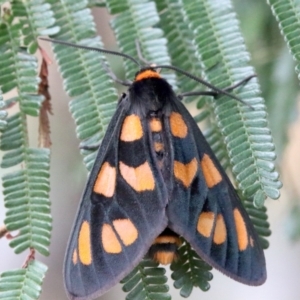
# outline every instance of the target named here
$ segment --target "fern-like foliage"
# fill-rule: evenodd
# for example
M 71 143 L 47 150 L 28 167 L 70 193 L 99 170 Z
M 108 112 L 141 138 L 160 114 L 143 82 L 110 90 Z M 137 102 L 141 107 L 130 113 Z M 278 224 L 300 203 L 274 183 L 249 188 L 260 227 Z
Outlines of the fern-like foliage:
M 51 7 L 46 1 L 42 1 L 28 0 L 30 1 L 13 0 L 11 5 L 12 11 L 14 16 L 20 18 L 20 23 L 22 27 L 23 41 L 27 49 L 30 54 L 34 54 L 38 48 L 37 38 L 42 35 L 48 35 L 57 33 L 59 30 L 59 26 L 53 26 L 55 21 Z
M 10 231 L 19 230 L 18 235 L 10 242 L 10 246 L 14 248 L 16 253 L 20 253 L 26 249 L 31 248 L 35 249 L 44 255 L 48 255 L 52 225 L 51 226 L 52 219 L 50 215 L 49 190 L 49 161 L 50 153 L 48 149 L 39 149 L 27 148 L 22 151 L 18 150 L 8 153 L 3 159 L 2 166 L 11 166 L 21 160 L 28 168 L 8 174 L 2 177 L 3 182 L 5 201 L 5 206 L 8 210 L 6 216 L 5 223 L 8 230 Z M 12 122 L 9 122 L 7 134 L 11 128 Z
M 167 282 L 167 278 L 164 273 L 166 272 L 164 268 L 158 268 L 158 264 L 149 259 L 144 259 L 134 270 L 121 281 L 123 285 L 123 291 L 129 293 L 126 297 L 127 300 L 166 300 L 171 299 L 171 296 L 167 293 L 169 289 L 165 283 Z
M 244 205 L 250 217 L 259 236 L 261 245 L 263 249 L 267 249 L 269 247 L 269 243 L 267 239 L 265 239 L 271 235 L 271 230 L 269 229 L 270 225 L 268 221 L 268 218 L 267 211 L 266 207 L 262 207 L 258 208 L 254 206 L 253 201 L 248 199 L 249 200 L 245 199 L 244 201 Z
M 270 133 L 267 127 L 266 112 L 263 99 L 259 97 L 259 90 L 258 83 L 253 79 L 248 84 L 234 92 L 250 105 L 252 109 L 233 100 L 223 97 L 211 103 L 223 137 L 233 166 L 232 170 L 236 177 L 239 187 L 243 191 L 245 198 L 253 198 L 256 206 L 262 206 L 264 200 L 267 196 L 274 199 L 278 199 L 281 185 L 276 171 L 274 162 L 275 158 L 274 147 Z M 183 1 L 185 7 L 186 17 L 195 33 L 194 41 L 202 60 L 207 69 L 217 62 L 219 62 L 215 71 L 207 73 L 208 80 L 220 88 L 227 87 L 254 73 L 252 68 L 248 66 L 249 56 L 245 48 L 238 26 L 238 22 L 232 8 L 230 1 L 223 1 L 222 5 L 217 1 L 187 1 Z
M 40 295 L 41 291 L 41 287 L 43 279 L 47 270 L 47 266 L 35 260 L 31 260 L 25 268 L 14 270 L 8 271 L 1 274 L 0 279 L 0 299 L 5 300 L 19 299 L 34 300 L 38 299 Z
M 20 28 L 19 24 L 12 24 L 12 17 L 9 22 L 1 24 L 1 28 L 3 36 L 1 47 L 3 54 L 0 59 L 4 56 L 9 63 L 4 62 L 7 72 L 2 72 L 10 76 L 1 76 L 0 81 L 3 91 L 8 91 L 16 86 L 18 90 L 18 95 L 16 99 L 19 102 L 20 112 L 7 119 L 7 125 L 2 134 L 1 141 L 1 150 L 8 151 L 4 156 L 1 166 L 5 168 L 14 166 L 22 163 L 23 167 L 21 171 L 6 174 L 3 178 L 4 196 L 5 204 L 8 209 L 5 220 L 8 230 L 19 230 L 19 235 L 9 244 L 14 248 L 16 253 L 20 253 L 26 249 L 33 248 L 37 250 L 44 255 L 48 255 L 48 248 L 50 236 L 51 222 L 49 196 L 49 160 L 50 154 L 48 150 L 44 149 L 34 149 L 29 147 L 28 143 L 26 121 L 26 114 L 37 116 L 43 97 L 36 94 L 39 80 L 37 76 L 37 64 L 36 59 L 32 56 L 19 49 L 20 32 Z M 44 235 L 40 235 L 42 228 L 43 230 Z
M 14 171 L 5 174 L 2 179 L 4 199 L 4 203 L 7 210 L 4 222 L 8 231 L 15 231 L 14 236 L 10 243 L 16 254 L 30 249 L 32 253 L 36 251 L 48 256 L 52 224 L 52 218 L 50 214 L 49 189 L 49 169 L 50 153 L 49 149 L 32 148 L 29 143 L 27 124 L 27 115 L 38 117 L 44 97 L 38 94 L 38 87 L 40 80 L 38 76 L 38 64 L 36 58 L 28 53 L 23 46 L 27 45 L 32 53 L 37 45 L 35 39 L 42 27 L 44 31 L 49 24 L 46 19 L 43 26 L 36 21 L 43 15 L 42 10 L 49 16 L 49 5 L 39 2 L 35 4 L 28 2 L 12 1 L 11 6 L 12 10 L 5 9 L 1 15 L 0 32 L 0 66 L 1 70 L 0 85 L 4 94 L 16 88 L 17 95 L 10 99 L 5 100 L 5 107 L 8 108 L 18 103 L 19 112 L 11 115 L 7 120 L 6 127 L 0 127 L 2 131 L 0 149 L 5 152 L 1 164 L 2 168 L 14 167 Z M 32 260 L 23 270 L 11 271 L 3 273 L 0 280 L 0 299 L 37 299 L 40 293 L 42 281 L 46 270 L 44 265 L 36 261 Z M 1 110 L 1 122 L 4 115 Z M 35 12 L 32 5 L 38 10 Z
M 8 230 L 18 230 L 19 234 L 11 243 L 17 253 L 32 247 L 47 256 L 51 227 L 50 207 L 48 202 L 49 184 L 49 151 L 44 149 L 34 149 L 28 144 L 26 121 L 26 115 L 38 116 L 43 97 L 36 94 L 38 80 L 36 59 L 20 49 L 20 45 L 26 46 L 29 53 L 34 53 L 37 48 L 37 35 L 50 35 L 69 42 L 102 48 L 101 40 L 97 35 L 89 6 L 104 6 L 104 1 L 98 0 L 69 1 L 39 0 L 13 0 L 11 4 L 12 12 L 0 26 L 0 66 L 5 72 L 0 73 L 0 84 L 4 93 L 16 87 L 19 95 L 7 102 L 19 102 L 21 112 L 8 118 L 1 140 L 1 149 L 6 151 L 1 167 L 11 167 L 22 163 L 23 169 L 4 176 L 3 181 L 7 216 L 5 220 Z M 248 65 L 249 56 L 245 48 L 230 1 L 178 0 L 151 1 L 147 0 L 106 0 L 106 6 L 114 17 L 111 22 L 120 50 L 137 58 L 135 40 L 139 42 L 144 58 L 157 64 L 175 65 L 198 76 L 202 75 L 219 88 L 226 88 L 254 72 Z M 214 100 L 206 98 L 196 99 L 199 111 L 195 117 L 196 121 L 208 121 L 206 136 L 217 156 L 225 168 L 231 166 L 239 189 L 243 192 L 244 204 L 259 233 L 264 249 L 269 244 L 265 238 L 270 234 L 265 207 L 258 210 L 253 206 L 262 206 L 265 197 L 278 198 L 281 184 L 278 180 L 278 174 L 274 169 L 274 146 L 267 125 L 264 103 L 259 96 L 259 86 L 254 78 L 250 83 L 233 92 L 252 106 L 254 110 L 226 97 Z M 116 106 L 117 94 L 111 80 L 101 67 L 105 61 L 102 54 L 54 45 L 54 50 L 63 77 L 65 90 L 71 96 L 70 109 L 75 120 L 77 133 L 82 146 L 96 145 L 101 141 Z M 123 290 L 128 292 L 127 299 L 170 299 L 166 282 L 165 270 L 145 258 L 123 281 Z M 209 266 L 200 259 L 187 242 L 183 244 L 179 250 L 179 261 L 171 265 L 173 283 L 183 297 L 188 297 L 195 285 L 205 291 L 209 289 L 209 282 L 212 278 Z M 178 80 L 179 92 L 201 90 L 198 83 L 179 75 Z M 129 60 L 124 60 L 126 78 L 132 80 L 138 67 Z M 82 149 L 87 168 L 91 169 L 96 154 Z M 164 75 L 176 90 L 177 83 L 175 74 Z M 0 281 L 0 297 L 3 279 L 8 277 L 11 284 L 15 282 L 5 272 Z M 39 290 L 40 282 L 33 291 Z M 41 271 L 37 277 L 44 277 Z M 0 111 L 0 128 L 2 119 Z
M 167 49 L 167 41 L 163 36 L 163 31 L 159 28 L 154 27 L 159 21 L 159 16 L 154 2 L 146 0 L 128 0 L 124 1 L 112 0 L 106 0 L 107 6 L 111 14 L 119 14 L 114 17 L 111 23 L 113 29 L 120 49 L 123 52 L 137 58 L 136 39 L 139 43 L 144 57 L 147 61 L 152 62 L 158 65 L 170 65 L 171 61 Z M 137 70 L 137 66 L 128 60 L 124 60 L 124 64 L 127 78 L 132 80 Z M 176 89 L 176 76 L 172 74 L 165 74 L 164 76 L 172 86 Z
M 174 287 L 180 290 L 180 295 L 185 298 L 189 297 L 194 287 L 199 287 L 203 291 L 209 290 L 210 286 L 208 281 L 212 280 L 213 276 L 210 270 L 213 268 L 203 261 L 191 247 L 188 242 L 184 242 L 178 250 L 179 254 L 179 258 L 178 261 L 172 263 L 170 268 L 173 271 L 171 276 L 174 281 Z
M 63 77 L 65 90 L 72 98 L 70 105 L 70 109 L 77 125 L 77 134 L 80 140 L 84 140 L 82 146 L 94 145 L 99 143 L 103 137 L 107 126 L 115 109 L 117 98 L 117 94 L 111 79 L 101 67 L 101 62 L 105 61 L 103 54 L 77 49 L 71 49 L 65 46 L 59 45 L 52 45 Z M 55 38 L 79 44 L 81 43 L 87 46 L 91 46 L 103 48 L 100 38 L 96 36 L 96 31 L 95 26 L 87 1 L 80 1 L 75 4 L 69 1 L 58 1 L 50 0 L 56 21 L 56 25 L 61 28 L 60 33 Z M 96 152 L 90 154 L 90 151 L 83 150 L 84 158 L 87 168 L 90 170 L 94 161 Z
M 184 17 L 182 4 L 180 0 L 155 0 L 160 18 L 159 26 L 164 30 L 164 34 L 168 41 L 168 49 L 171 59 L 172 65 L 179 67 L 198 77 L 202 77 L 202 67 L 200 62 L 196 55 L 196 48 L 192 42 L 193 34 L 189 27 L 187 22 L 185 22 Z M 181 74 L 177 74 L 178 79 L 179 93 L 190 92 L 195 90 L 199 91 L 203 87 L 199 87 L 199 83 Z M 195 97 L 186 97 L 184 101 L 191 101 L 195 100 Z
M 5 120 L 7 116 L 7 111 L 3 108 L 5 108 L 5 102 L 3 101 L 3 97 L 1 89 L 0 90 L 0 132 L 4 130 L 7 124 L 6 120 Z
M 294 1 L 274 0 L 268 0 L 267 2 L 272 7 L 272 11 L 278 22 L 280 30 L 286 41 L 290 51 L 297 63 L 296 71 L 299 75 L 300 71 L 300 51 L 299 47 L 300 39 L 300 29 L 299 8 Z

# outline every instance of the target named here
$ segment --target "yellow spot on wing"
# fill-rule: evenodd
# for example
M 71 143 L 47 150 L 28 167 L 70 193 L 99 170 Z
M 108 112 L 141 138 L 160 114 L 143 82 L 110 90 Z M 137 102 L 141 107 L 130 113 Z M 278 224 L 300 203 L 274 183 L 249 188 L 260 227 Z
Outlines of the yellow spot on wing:
M 136 77 L 135 76 L 135 81 L 138 81 L 143 79 L 152 78 L 161 78 L 160 74 L 157 71 L 149 69 L 148 70 L 144 70 L 138 73 Z
M 138 192 L 149 190 L 154 190 L 155 186 L 155 183 L 152 171 L 147 161 L 145 163 L 135 168 L 133 167 L 128 166 L 122 162 L 119 163 L 119 168 L 122 176 L 125 180 L 132 188 Z
M 192 182 L 197 172 L 198 166 L 197 159 L 195 158 L 188 162 L 190 163 L 184 164 L 178 161 L 174 161 L 174 173 L 175 177 L 181 181 L 186 188 L 188 188 Z
M 248 235 L 246 225 L 244 220 L 239 210 L 236 208 L 233 213 L 234 213 L 234 217 L 237 235 L 238 242 L 238 246 L 240 251 L 244 251 L 247 248 L 248 244 Z
M 225 223 L 222 215 L 220 214 L 219 213 L 216 220 L 216 224 L 214 232 L 213 242 L 216 244 L 221 244 L 225 242 L 227 237 L 227 233 Z
M 84 221 L 81 226 L 79 233 L 78 242 L 78 250 L 79 258 L 82 264 L 86 265 L 90 265 L 92 261 L 91 249 L 90 230 L 90 226 L 88 222 L 86 221 Z
M 197 231 L 202 235 L 207 238 L 211 236 L 211 233 L 213 228 L 215 216 L 213 212 L 202 212 L 199 217 L 198 220 L 197 227 Z
M 143 137 L 143 130 L 140 118 L 137 115 L 133 114 L 126 117 L 123 123 L 121 132 L 120 139 L 125 142 L 130 142 L 138 140 Z
M 116 235 L 111 226 L 111 225 L 105 223 L 102 228 L 102 232 L 101 234 L 103 249 L 108 253 L 115 254 L 120 253 L 122 252 L 122 248 L 120 243 Z
M 221 175 L 215 166 L 213 162 L 210 157 L 206 154 L 205 153 L 201 161 L 201 166 L 206 183 L 209 188 L 211 188 L 218 184 L 218 183 L 222 181 L 222 177 Z
M 94 185 L 94 192 L 100 194 L 104 195 L 106 197 L 111 197 L 114 195 L 116 182 L 116 168 L 111 166 L 108 162 L 105 162 L 102 166 L 98 175 L 96 181 Z
M 74 249 L 72 259 L 73 264 L 76 265 L 78 261 L 78 258 L 77 251 L 78 250 Z
M 150 128 L 152 132 L 160 132 L 162 129 L 162 124 L 160 120 L 161 119 L 156 118 L 152 118 L 150 121 Z
M 136 228 L 132 222 L 128 219 L 118 219 L 113 221 L 113 225 L 120 238 L 126 247 L 127 246 L 128 246 L 135 242 L 138 237 L 138 232 Z
M 180 114 L 176 112 L 172 112 L 170 116 L 170 126 L 173 136 L 180 138 L 184 138 L 186 137 L 188 132 L 188 128 L 181 115 L 182 114 Z

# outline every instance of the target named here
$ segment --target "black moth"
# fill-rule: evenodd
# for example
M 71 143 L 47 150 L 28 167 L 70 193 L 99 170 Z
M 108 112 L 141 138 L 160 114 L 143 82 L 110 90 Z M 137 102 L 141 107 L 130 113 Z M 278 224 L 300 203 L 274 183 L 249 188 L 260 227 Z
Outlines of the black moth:
M 71 235 L 66 254 L 64 270 L 65 286 L 70 299 L 93 299 L 101 295 L 127 275 L 143 258 L 147 254 L 155 260 L 163 264 L 171 263 L 177 257 L 177 249 L 180 244 L 180 237 L 184 238 L 204 261 L 235 280 L 250 285 L 262 285 L 266 279 L 266 270 L 264 254 L 259 242 L 258 236 L 234 188 L 194 120 L 166 80 L 161 77 L 157 69 L 163 67 L 176 70 L 210 87 L 213 91 L 196 93 L 215 96 L 222 93 L 236 99 L 241 100 L 227 92 L 231 89 L 221 90 L 183 71 L 171 66 L 147 66 L 138 71 L 132 84 L 124 83 L 129 86 L 127 93 L 121 97 L 101 145 L 85 189 Z M 51 41 L 76 47 L 121 55 L 137 63 L 134 59 L 123 54 L 105 50 L 75 45 L 60 41 Z

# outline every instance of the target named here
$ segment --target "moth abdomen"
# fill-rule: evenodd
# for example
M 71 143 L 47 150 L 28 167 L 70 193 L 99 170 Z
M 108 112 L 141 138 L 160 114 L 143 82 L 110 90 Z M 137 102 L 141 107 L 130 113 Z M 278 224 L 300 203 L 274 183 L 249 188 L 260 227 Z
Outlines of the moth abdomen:
M 148 256 L 156 262 L 165 265 L 172 263 L 174 261 L 178 260 L 179 256 L 178 249 L 179 247 L 182 243 L 179 236 L 167 227 L 155 240 L 148 252 Z

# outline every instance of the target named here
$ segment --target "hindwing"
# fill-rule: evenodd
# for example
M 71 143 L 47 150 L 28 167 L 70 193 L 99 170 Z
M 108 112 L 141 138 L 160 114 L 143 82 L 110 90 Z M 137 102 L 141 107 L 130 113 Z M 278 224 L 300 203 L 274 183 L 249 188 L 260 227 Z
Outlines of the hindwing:
M 174 100 L 174 109 L 169 118 L 169 139 L 174 152 L 173 173 L 174 183 L 170 202 L 167 208 L 167 214 L 169 221 L 168 227 L 186 239 L 202 259 L 217 269 L 238 281 L 251 285 L 261 285 L 266 279 L 266 271 L 264 255 L 257 235 L 251 221 L 230 181 L 191 115 L 179 101 Z

